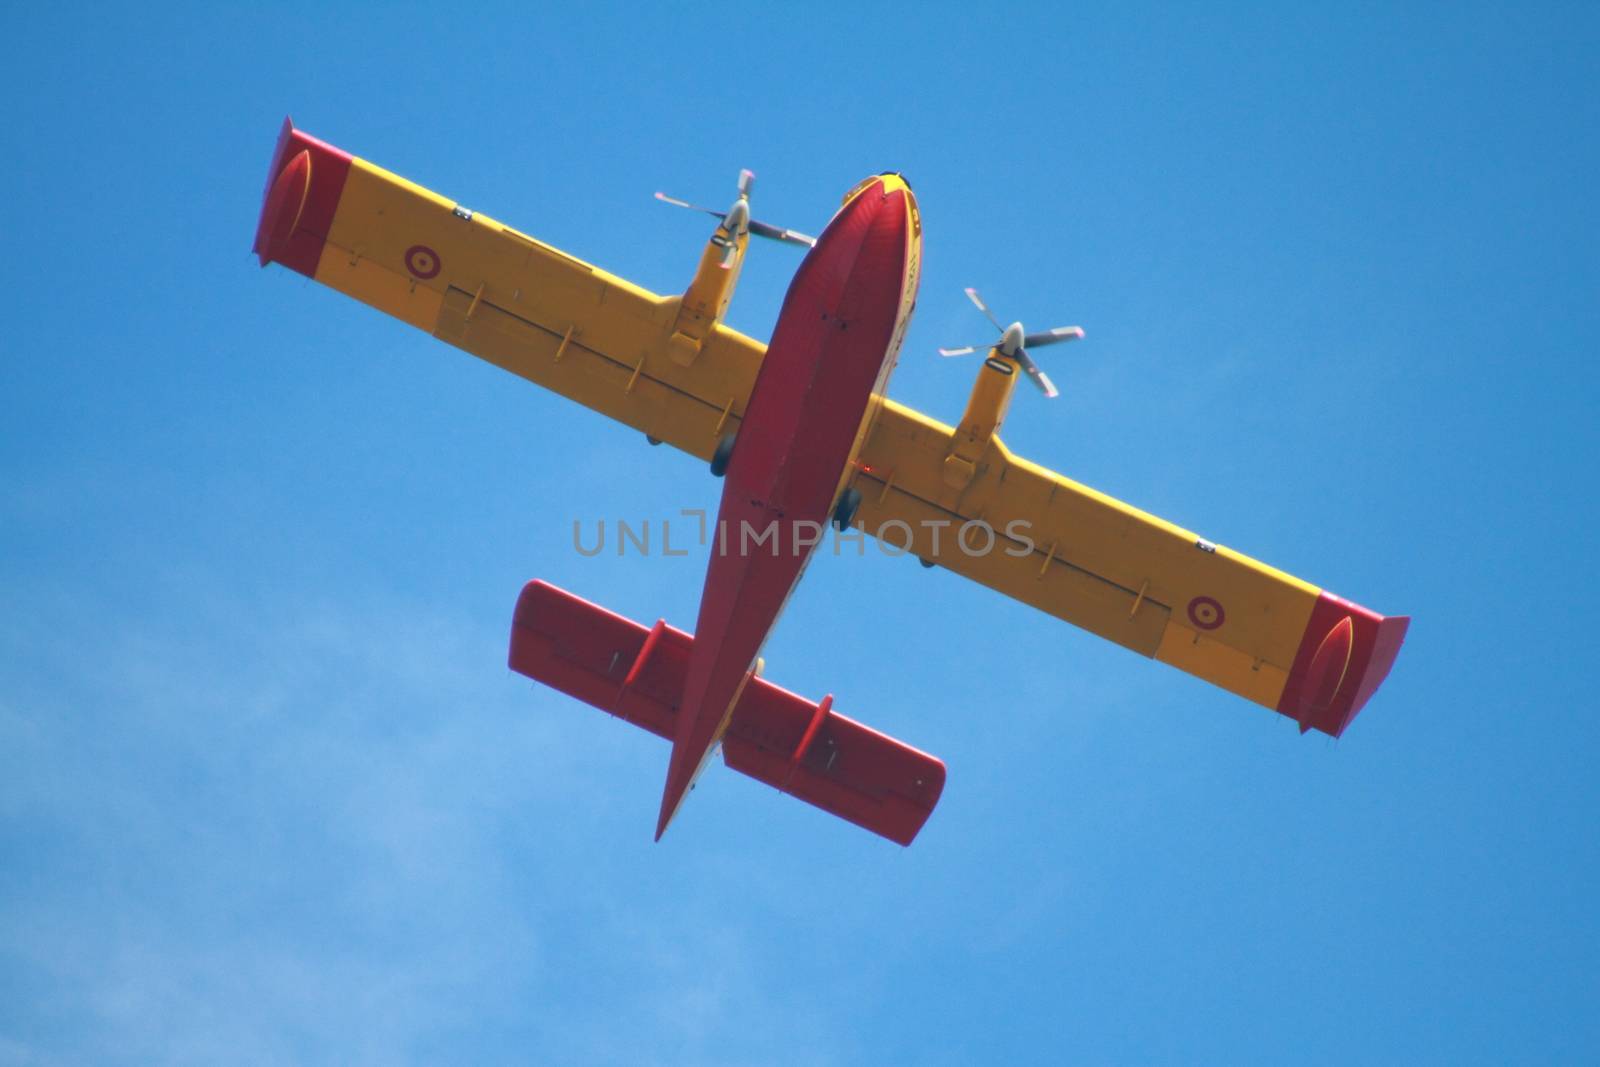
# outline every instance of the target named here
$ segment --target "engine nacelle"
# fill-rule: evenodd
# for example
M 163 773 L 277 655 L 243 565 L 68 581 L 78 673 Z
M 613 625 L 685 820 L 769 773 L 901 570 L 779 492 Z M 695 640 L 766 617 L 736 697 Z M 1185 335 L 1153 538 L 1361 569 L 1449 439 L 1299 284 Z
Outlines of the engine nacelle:
M 944 480 L 952 489 L 963 489 L 976 477 L 977 466 L 1006 417 L 1020 369 L 1019 361 L 1004 354 L 1003 344 L 992 348 L 980 368 L 964 414 L 952 439 L 952 445 L 944 463 Z M 1021 326 L 1014 324 L 1012 328 L 1021 336 Z

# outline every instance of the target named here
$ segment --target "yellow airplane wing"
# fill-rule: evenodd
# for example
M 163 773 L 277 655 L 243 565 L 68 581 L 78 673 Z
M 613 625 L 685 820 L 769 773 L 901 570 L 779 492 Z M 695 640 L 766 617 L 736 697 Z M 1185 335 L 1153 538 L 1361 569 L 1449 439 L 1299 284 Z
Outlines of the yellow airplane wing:
M 863 493 L 856 524 L 881 539 L 1135 651 L 1153 657 L 1296 719 L 1301 727 L 1339 736 L 1388 673 L 1410 620 L 1381 616 L 1012 454 L 996 435 L 968 433 L 971 410 L 960 431 L 885 399 L 863 448 L 854 485 Z
M 720 308 L 685 308 L 683 298 L 659 296 L 307 135 L 285 122 L 271 166 L 255 246 L 263 266 L 275 261 L 431 333 L 436 337 L 702 459 L 710 458 L 721 436 L 737 429 L 765 347 L 713 320 Z
M 1291 716 L 1305 728 L 1339 735 L 1389 672 L 1409 620 L 1380 616 L 1012 455 L 993 432 L 1009 394 L 991 375 L 988 425 L 956 430 L 884 399 L 859 459 L 860 525 L 897 545 L 1036 607 Z M 687 297 L 656 295 L 305 134 L 285 121 L 270 168 L 254 247 L 263 265 L 277 261 L 486 360 L 705 460 L 723 436 L 737 430 L 765 347 L 718 322 L 743 256 L 726 257 L 726 233 L 710 244 Z M 984 550 L 985 528 L 997 542 Z

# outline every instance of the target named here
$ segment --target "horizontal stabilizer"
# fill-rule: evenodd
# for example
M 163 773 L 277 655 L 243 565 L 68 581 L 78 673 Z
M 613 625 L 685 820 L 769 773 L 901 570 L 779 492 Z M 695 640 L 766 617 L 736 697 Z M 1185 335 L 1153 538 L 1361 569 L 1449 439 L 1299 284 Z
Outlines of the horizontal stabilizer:
M 914 839 L 937 803 L 946 778 L 943 762 L 834 712 L 830 696 L 817 704 L 755 676 L 744 688 L 722 742 L 724 759 L 731 768 L 905 846 Z M 514 670 L 671 740 L 693 637 L 662 622 L 648 628 L 539 580 L 523 588 L 514 616 L 508 665 Z

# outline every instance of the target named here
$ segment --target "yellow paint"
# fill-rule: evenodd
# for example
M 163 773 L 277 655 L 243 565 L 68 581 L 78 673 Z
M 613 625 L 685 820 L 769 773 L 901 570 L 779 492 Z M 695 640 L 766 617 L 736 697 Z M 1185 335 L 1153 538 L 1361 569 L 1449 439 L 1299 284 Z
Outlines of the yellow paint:
M 992 348 L 980 367 L 961 422 L 950 439 L 949 452 L 944 465 L 944 483 L 955 494 L 947 493 L 941 500 L 947 506 L 956 507 L 960 492 L 964 492 L 975 476 L 977 466 L 987 451 L 1010 406 L 1020 367 L 1016 360 L 1002 356 L 998 348 Z
M 373 260 L 348 255 L 329 242 L 324 246 L 315 275 L 316 280 L 428 332 L 432 332 L 437 321 L 441 303 L 440 293 L 431 289 L 413 285 L 410 277 L 379 266 Z
M 915 539 L 916 554 L 1123 645 L 1164 660 L 1268 706 L 1274 706 L 1319 592 L 1316 587 L 1221 546 L 1210 553 L 1195 546 L 1199 536 L 1013 455 L 997 435 L 989 438 L 970 482 L 951 503 L 950 461 L 960 459 L 961 432 L 887 400 L 860 459 L 868 468 L 895 471 L 895 491 L 862 505 L 861 526 L 870 533 L 889 520 L 963 522 L 982 516 L 1000 533 L 1015 521 L 1022 538 L 1007 542 L 1020 556 L 996 552 L 977 560 L 953 548 L 947 536 L 935 552 L 927 537 Z M 1169 626 L 1187 633 L 1187 606 L 1197 596 L 1210 596 L 1223 605 L 1225 622 L 1196 645 L 1165 636 Z
M 893 518 L 911 526 L 910 552 L 1139 652 L 1157 658 L 1270 707 L 1276 704 L 1319 589 L 1224 547 L 1203 551 L 1194 533 L 1140 511 L 1010 453 L 998 435 L 1016 378 L 986 367 L 957 429 L 880 397 L 871 404 L 848 475 L 879 485 L 864 495 L 856 523 L 871 533 Z M 482 215 L 461 219 L 449 201 L 364 161 L 353 161 L 316 275 L 318 280 L 431 333 L 439 338 L 700 458 L 709 458 L 720 435 L 740 420 L 765 348 L 720 323 L 744 249 L 730 271 L 707 274 L 706 255 L 685 299 L 654 294 Z M 914 305 L 921 257 L 921 224 L 909 194 L 908 258 L 895 344 L 901 342 Z M 982 516 L 997 532 L 990 552 L 970 556 L 957 548 L 957 526 Z M 1203 634 L 1188 626 L 1187 606 L 1200 595 L 1223 604 L 1224 624 Z M 406 252 L 419 245 L 438 258 L 438 275 L 419 279 L 407 268 Z M 876 181 L 903 187 L 897 176 L 869 178 L 852 196 Z M 946 522 L 937 546 L 930 523 Z M 950 459 L 962 484 L 952 489 Z M 897 528 L 890 538 L 897 546 L 906 538 Z M 692 341 L 690 352 L 673 335 Z
M 681 365 L 692 363 L 699 353 L 701 343 L 725 313 L 740 274 L 749 242 L 749 234 L 735 235 L 720 225 L 706 244 L 694 278 L 680 303 L 673 327 L 671 355 Z M 734 257 L 727 267 L 722 266 L 725 249 L 730 243 L 734 249 Z
M 559 362 L 563 356 L 574 335 L 576 328 L 575 326 L 569 326 L 563 335 L 560 343 L 555 353 L 554 361 Z
M 765 348 L 715 321 L 706 327 L 695 359 L 687 367 L 672 357 L 669 342 L 682 301 L 651 293 L 477 212 L 468 220 L 454 215 L 455 203 L 360 159 L 352 163 L 316 278 L 485 359 L 703 459 L 709 458 L 722 429 L 737 425 Z M 407 268 L 407 251 L 419 245 L 438 258 L 439 272 L 432 278 L 418 278 Z
M 720 441 L 723 429 L 728 423 L 733 406 L 736 398 L 730 397 L 728 403 L 723 409 L 721 414 L 713 430 L 713 436 Z
M 675 329 L 668 339 L 668 350 L 672 360 L 682 366 L 689 366 L 697 357 L 700 350 L 700 338 L 690 336 Z
M 942 467 L 944 485 L 949 492 L 941 495 L 940 502 L 946 502 L 953 508 L 960 492 L 965 490 L 975 479 L 977 471 L 975 460 L 952 454 L 945 457 Z
M 1268 707 L 1276 707 L 1287 681 L 1287 668 L 1261 661 L 1244 652 L 1173 621 L 1167 627 L 1155 658 Z

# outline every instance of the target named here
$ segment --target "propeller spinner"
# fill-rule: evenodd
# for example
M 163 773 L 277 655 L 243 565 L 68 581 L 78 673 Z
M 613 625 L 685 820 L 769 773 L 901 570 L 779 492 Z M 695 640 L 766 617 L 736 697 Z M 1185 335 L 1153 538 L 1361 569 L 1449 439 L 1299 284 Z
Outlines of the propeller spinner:
M 1030 380 L 1050 399 L 1058 396 L 1059 392 L 1049 378 L 1033 361 L 1028 354 L 1027 348 L 1060 343 L 1083 338 L 1085 332 L 1078 326 L 1061 327 L 1027 334 L 1019 321 L 1004 327 L 990 310 L 974 288 L 966 288 L 965 293 L 972 302 L 1000 332 L 1000 338 L 987 346 L 970 345 L 958 348 L 939 348 L 940 355 L 948 357 L 963 356 L 987 349 L 996 349 L 1001 356 L 1016 360 Z
M 749 201 L 755 175 L 751 170 L 743 169 L 739 174 L 737 199 L 727 211 L 720 211 L 685 201 L 658 191 L 654 197 L 665 203 L 708 214 L 719 219 L 726 230 L 736 237 L 748 233 L 774 240 L 810 247 L 816 244 L 815 238 L 800 232 L 772 225 L 752 218 L 750 214 Z M 724 249 L 723 267 L 730 267 L 736 252 L 734 244 L 730 243 Z

